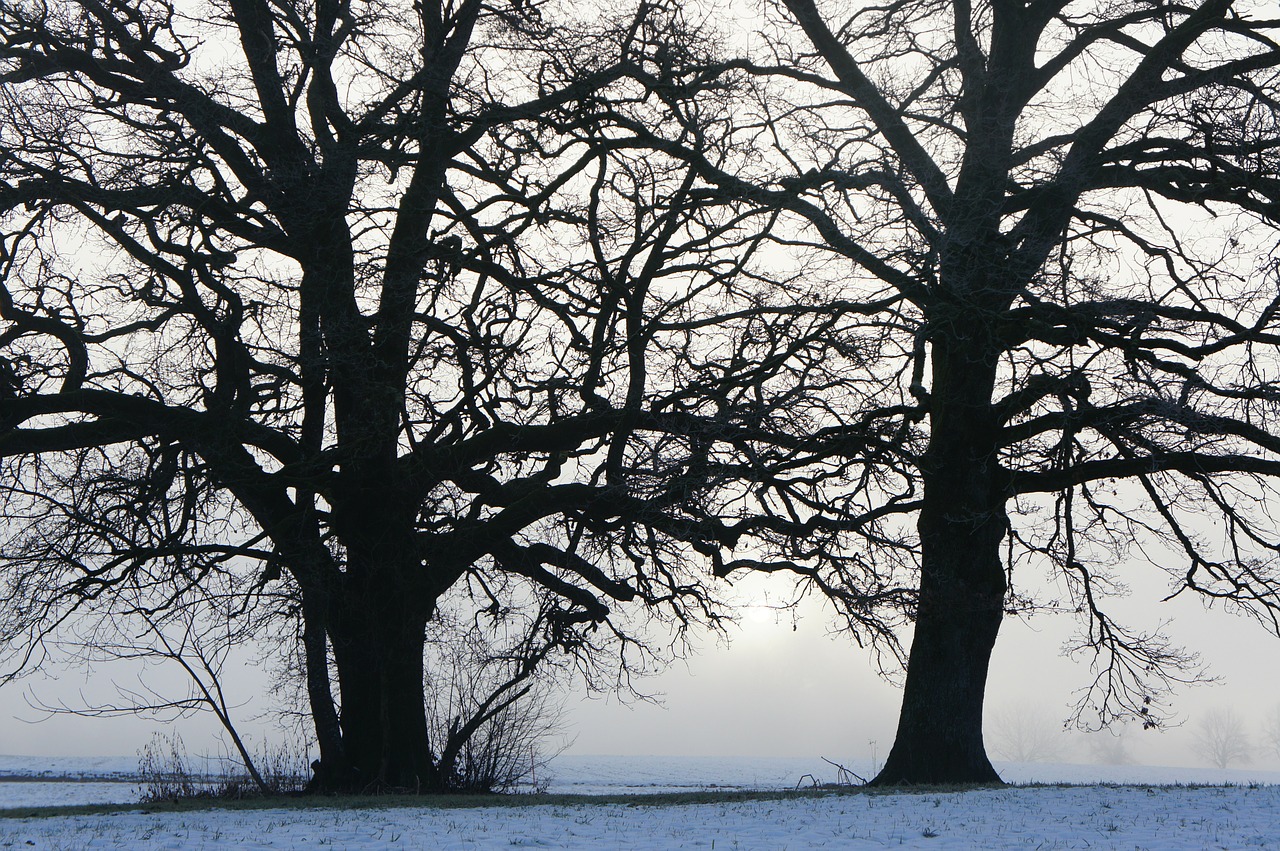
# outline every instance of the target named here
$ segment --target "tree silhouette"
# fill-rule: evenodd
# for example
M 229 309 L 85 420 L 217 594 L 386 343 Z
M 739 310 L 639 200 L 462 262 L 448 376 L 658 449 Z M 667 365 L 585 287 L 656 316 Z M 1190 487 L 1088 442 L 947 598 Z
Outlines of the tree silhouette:
M 5 119 L 1 126 L 0 454 L 6 463 L 8 633 L 27 651 L 61 622 L 135 581 L 163 600 L 212 571 L 253 570 L 262 583 L 292 582 L 327 785 L 441 786 L 443 744 L 429 741 L 422 703 L 422 639 L 442 594 L 461 592 L 496 626 L 519 612 L 530 666 L 566 649 L 586 668 L 606 644 L 624 656 L 641 648 L 614 609 L 634 601 L 682 626 L 718 616 L 697 560 L 724 576 L 742 568 L 791 573 L 833 599 L 856 638 L 899 658 L 901 627 L 914 625 L 897 740 L 876 782 L 993 782 L 981 728 L 988 660 L 1004 616 L 1045 609 L 1079 614 L 1095 680 L 1079 706 L 1101 725 L 1123 716 L 1159 723 L 1161 688 L 1190 674 L 1190 655 L 1111 618 L 1106 600 L 1140 554 L 1168 572 L 1171 593 L 1196 592 L 1279 629 L 1272 479 L 1280 470 L 1274 426 L 1279 138 L 1276 21 L 1264 5 L 1212 0 L 1194 4 L 910 0 L 840 12 L 807 0 L 772 2 L 754 55 L 718 60 L 721 44 L 660 2 L 590 25 L 557 19 L 537 4 L 302 4 L 228 0 L 196 19 L 161 1 L 79 2 L 0 9 Z M 327 678 L 330 652 L 338 677 L 340 716 Z
M 993 713 L 989 713 L 991 736 L 994 740 L 991 750 L 999 758 L 1018 763 L 1051 762 L 1061 761 L 1064 747 L 1062 727 L 1031 704 L 1024 703 L 1005 706 Z
M 1263 741 L 1269 750 L 1276 756 L 1280 756 L 1280 704 L 1272 707 L 1265 716 L 1262 733 Z
M 1201 717 L 1194 730 L 1196 752 L 1217 768 L 1225 769 L 1238 762 L 1247 763 L 1251 760 L 1253 748 L 1242 721 L 1232 708 L 1211 710 Z
M 1090 735 L 1088 739 L 1090 755 L 1095 762 L 1101 765 L 1111 765 L 1115 766 L 1132 764 L 1136 761 L 1134 756 L 1129 749 L 1130 742 L 1126 732 L 1123 728 L 1119 730 L 1101 730 Z
M 1275 429 L 1278 278 L 1275 223 L 1280 216 L 1280 55 L 1274 11 L 1263 4 L 1210 0 L 1193 4 L 912 0 L 852 7 L 783 0 L 770 4 L 753 52 L 732 67 L 754 78 L 754 100 L 738 112 L 736 134 L 752 155 L 712 160 L 665 140 L 726 197 L 745 198 L 779 209 L 776 244 L 807 262 L 807 281 L 821 281 L 843 319 L 810 374 L 813 419 L 804 448 L 810 463 L 759 488 L 779 520 L 755 567 L 793 571 L 837 597 L 856 636 L 896 653 L 899 626 L 914 623 L 898 736 L 877 782 L 995 782 L 981 733 L 989 656 L 1005 615 L 1047 610 L 1080 614 L 1084 629 L 1072 650 L 1090 659 L 1094 679 L 1078 708 L 1086 725 L 1130 717 L 1158 724 L 1164 687 L 1194 675 L 1194 660 L 1164 638 L 1114 621 L 1106 604 L 1132 562 L 1145 559 L 1167 573 L 1171 596 L 1188 591 L 1247 613 L 1277 632 L 1277 537 L 1269 513 L 1280 456 Z
M 717 87 L 674 11 L 654 2 L 595 21 L 556 20 L 537 3 L 225 0 L 195 9 L 158 0 L 7 3 L 0 10 L 0 455 L 4 460 L 4 633 L 20 670 L 66 622 L 162 611 L 213 575 L 236 575 L 244 610 L 288 600 L 279 613 L 295 622 L 320 749 L 319 787 L 440 789 L 450 784 L 466 738 L 508 708 L 553 653 L 603 683 L 641 669 L 661 646 L 646 642 L 646 620 L 668 620 L 678 632 L 719 616 L 694 550 L 714 551 L 725 533 L 706 497 L 729 474 L 705 459 L 713 437 L 769 413 L 747 391 L 768 377 L 771 339 L 725 337 L 712 358 L 697 341 L 715 325 L 760 230 L 737 227 L 730 205 L 698 199 L 689 165 L 615 141 L 629 122 L 675 123 L 676 93 L 712 116 Z M 430 737 L 423 696 L 423 637 L 445 595 L 476 624 L 504 637 L 506 674 L 436 741 Z M 631 82 L 639 61 L 661 44 L 660 91 Z

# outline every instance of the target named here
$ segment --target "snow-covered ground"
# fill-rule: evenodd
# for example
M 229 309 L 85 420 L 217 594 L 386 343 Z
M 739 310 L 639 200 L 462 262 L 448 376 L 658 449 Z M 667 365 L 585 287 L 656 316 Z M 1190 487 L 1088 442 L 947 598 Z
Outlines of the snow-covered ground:
M 570 849 L 699 849 L 1026 848 L 1049 849 L 1100 848 L 1149 849 L 1280 848 L 1280 787 L 1095 787 L 1018 788 L 957 793 L 854 794 L 812 799 L 670 806 L 590 805 L 464 809 L 278 810 L 151 814 L 137 812 L 102 816 L 0 821 L 0 847 L 80 851 L 95 849 L 273 849 L 491 849 L 522 847 Z
M 141 799 L 140 785 L 135 782 L 109 781 L 105 782 L 87 781 L 24 781 L 20 782 L 0 782 L 0 808 L 14 808 L 126 803 L 132 803 Z
M 576 849 L 772 849 L 917 847 L 924 848 L 1104 848 L 1143 849 L 1280 848 L 1280 772 L 1158 768 L 1004 764 L 1001 768 L 1006 779 L 1131 785 L 1054 786 L 940 793 L 844 794 L 820 798 L 688 805 L 588 804 L 459 809 L 284 810 L 144 813 L 0 820 L 0 848 L 36 848 L 50 851 L 216 849 L 491 849 L 521 847 Z M 783 789 L 836 780 L 836 769 L 819 759 L 781 759 L 569 756 L 555 761 L 553 792 L 642 792 L 717 788 Z M 90 777 L 125 778 L 130 772 L 129 760 L 55 761 L 0 757 L 0 777 L 75 777 L 80 782 L 0 782 L 0 807 L 96 800 L 136 800 L 136 783 L 84 781 Z M 865 775 L 872 767 L 851 759 L 849 768 Z M 112 798 L 93 797 L 97 786 L 119 794 Z M 1200 787 L 1177 783 L 1236 783 Z
M 789 758 L 630 756 L 570 756 L 559 756 L 551 765 L 550 792 L 589 794 L 638 793 L 736 788 L 759 790 L 791 789 L 841 781 L 838 768 L 820 758 Z M 1122 784 L 1155 785 L 1190 784 L 1280 784 L 1280 771 L 1253 768 L 1227 769 L 1131 765 L 1109 766 L 1057 763 L 995 763 L 1002 777 L 1010 783 Z M 874 775 L 875 767 L 866 759 L 838 759 L 834 760 L 865 779 Z

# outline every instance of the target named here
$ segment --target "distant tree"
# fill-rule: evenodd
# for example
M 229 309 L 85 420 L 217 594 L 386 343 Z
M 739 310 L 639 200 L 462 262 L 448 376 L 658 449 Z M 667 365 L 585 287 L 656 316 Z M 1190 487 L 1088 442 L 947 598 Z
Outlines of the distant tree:
M 576 21 L 540 3 L 215 0 L 190 6 L 158 0 L 18 2 L 0 4 L 0 479 L 2 634 L 20 671 L 69 623 L 162 611 L 216 575 L 235 575 L 243 609 L 278 605 L 301 646 L 323 789 L 446 788 L 469 736 L 497 719 L 537 665 L 561 659 L 604 684 L 624 681 L 692 626 L 719 616 L 699 561 L 734 540 L 707 495 L 733 475 L 710 452 L 714 442 L 788 402 L 756 397 L 806 318 L 738 310 L 741 266 L 757 249 L 760 227 L 740 228 L 730 203 L 698 196 L 699 179 L 686 162 L 621 141 L 630 126 L 686 122 L 679 101 L 697 96 L 701 118 L 727 112 L 723 83 L 700 72 L 704 42 L 682 24 L 675 4 L 649 2 Z M 441 730 L 429 728 L 424 694 L 424 640 L 446 594 L 462 595 L 477 627 L 510 637 L 506 672 Z M 675 626 L 658 646 L 644 640 L 649 618 Z M 715 142 L 705 128 L 684 134 L 693 151 Z M 730 318 L 737 333 L 712 334 Z
M 1280 704 L 1277 704 L 1265 715 L 1262 734 L 1264 743 L 1274 755 L 1280 756 Z
M 1063 731 L 1060 725 L 1056 725 L 1034 706 L 1025 703 L 1006 706 L 990 714 L 988 728 L 990 734 L 992 752 L 1000 759 L 1021 763 L 1039 763 L 1059 761 L 1062 757 L 1064 748 Z
M 1280 336 L 1276 223 L 1280 215 L 1280 51 L 1273 4 L 1208 0 L 1198 3 L 922 0 L 876 4 L 768 2 L 754 52 L 732 67 L 753 77 L 755 99 L 735 112 L 737 136 L 751 154 L 714 160 L 687 149 L 667 126 L 667 149 L 687 158 L 727 198 L 744 198 L 779 209 L 773 256 L 798 257 L 804 283 L 842 315 L 809 371 L 808 430 L 788 475 L 764 478 L 756 493 L 778 516 L 762 543 L 724 568 L 791 570 L 838 599 L 856 636 L 894 653 L 903 623 L 914 625 L 897 738 L 876 783 L 997 781 L 984 749 L 982 711 L 990 657 L 1004 616 L 1043 610 L 1078 614 L 1084 627 L 1072 650 L 1091 659 L 1093 679 L 1079 706 L 1083 724 L 1097 726 L 1128 717 L 1156 725 L 1168 686 L 1196 675 L 1193 654 L 1113 619 L 1107 601 L 1142 557 L 1167 572 L 1170 596 L 1190 592 L 1252 615 L 1274 633 L 1280 625 L 1274 477 L 1280 473 L 1275 352 Z M 1038 590 L 1042 567 L 1052 574 L 1047 591 Z
M 1125 730 L 1106 729 L 1090 734 L 1088 738 L 1090 754 L 1095 762 L 1104 765 L 1127 765 L 1135 763 L 1135 759 L 1129 748 L 1129 739 Z
M 1242 721 L 1232 708 L 1219 708 L 1210 711 L 1200 718 L 1193 731 L 1195 751 L 1217 768 L 1225 769 L 1236 763 L 1249 763 L 1252 758 L 1253 748 Z

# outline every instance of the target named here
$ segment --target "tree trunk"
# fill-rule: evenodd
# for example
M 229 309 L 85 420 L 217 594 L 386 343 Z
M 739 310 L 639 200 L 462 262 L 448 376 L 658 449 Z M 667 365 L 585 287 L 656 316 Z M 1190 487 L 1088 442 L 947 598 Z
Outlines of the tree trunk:
M 1005 512 L 1006 478 L 998 458 L 999 427 L 991 401 L 996 369 L 995 349 L 982 338 L 981 320 L 971 315 L 947 317 L 951 328 L 967 329 L 965 337 L 940 340 L 933 347 L 933 396 L 931 402 L 931 440 L 922 467 L 924 504 L 918 521 L 922 552 L 920 595 L 897 736 L 883 769 L 872 782 L 877 785 L 912 783 L 1000 783 L 985 752 L 982 727 L 984 694 L 990 657 L 1002 619 L 1006 581 L 999 549 L 1009 523 Z
M 352 784 L 351 768 L 346 758 L 342 740 L 341 727 L 334 703 L 328 666 L 329 662 L 325 611 L 328 605 L 327 597 L 318 603 L 304 592 L 302 606 L 306 685 L 320 756 L 312 766 L 314 775 L 307 787 L 308 791 L 332 792 L 347 788 Z
M 971 552 L 959 544 L 943 557 L 951 563 L 922 571 L 920 601 L 896 739 L 882 770 L 873 781 L 873 785 L 977 783 L 1000 783 L 1000 779 L 986 755 L 982 727 L 984 695 L 990 657 L 1002 619 L 1003 573 L 997 560 L 986 554 Z M 994 577 L 991 568 L 990 561 L 995 561 Z
M 444 790 L 444 781 L 436 767 L 428 735 L 424 699 L 423 667 L 425 626 L 432 612 L 431 602 L 417 597 L 398 597 L 393 593 L 354 596 L 335 606 L 331 629 L 341 700 L 341 723 L 344 755 L 351 772 L 348 788 L 354 791 L 406 790 L 416 792 L 435 792 Z

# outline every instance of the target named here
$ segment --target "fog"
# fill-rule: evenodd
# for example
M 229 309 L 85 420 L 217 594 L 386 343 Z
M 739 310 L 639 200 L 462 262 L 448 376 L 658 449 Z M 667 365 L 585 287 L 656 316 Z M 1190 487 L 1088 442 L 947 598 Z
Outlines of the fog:
M 829 622 L 818 612 L 806 612 L 793 632 L 790 622 L 775 623 L 753 611 L 744 616 L 741 631 L 729 647 L 707 647 L 684 666 L 676 666 L 645 684 L 665 694 L 661 705 L 601 699 L 572 701 L 567 713 L 574 735 L 572 753 L 824 756 L 833 759 L 866 757 L 882 759 L 892 742 L 899 697 L 898 688 L 876 675 L 867 654 L 842 637 L 828 635 Z M 1172 620 L 1167 633 L 1177 641 L 1197 651 L 1216 682 L 1179 688 L 1172 696 L 1173 722 L 1165 729 L 1144 731 L 1132 724 L 1121 729 L 1130 758 L 1140 764 L 1186 766 L 1207 764 L 1193 749 L 1196 719 L 1215 708 L 1234 707 L 1257 745 L 1252 767 L 1280 766 L 1280 760 L 1262 745 L 1263 716 L 1280 705 L 1280 642 L 1253 622 L 1218 611 L 1205 612 L 1195 600 L 1179 600 L 1150 609 Z M 1067 616 L 1040 616 L 1029 621 L 1006 619 L 993 657 L 987 700 L 989 747 L 1000 737 L 993 723 L 1002 712 L 1035 713 L 1037 725 L 1062 736 L 1058 748 L 1063 762 L 1091 762 L 1099 759 L 1086 734 L 1062 729 L 1081 690 L 1090 682 L 1087 659 L 1068 660 L 1059 651 L 1075 626 Z
M 566 754 L 749 756 L 823 756 L 834 760 L 866 758 L 882 760 L 892 742 L 899 696 L 897 686 L 877 675 L 869 655 L 844 636 L 831 633 L 832 621 L 818 601 L 808 601 L 792 616 L 756 604 L 743 607 L 726 643 L 706 635 L 695 653 L 658 675 L 635 682 L 652 700 L 587 695 L 576 685 L 566 690 L 563 715 Z M 1151 589 L 1124 602 L 1130 625 L 1152 628 L 1165 619 L 1174 641 L 1197 651 L 1216 683 L 1182 688 L 1174 696 L 1175 723 L 1163 730 L 1126 729 L 1124 747 L 1133 763 L 1194 767 L 1208 764 L 1193 748 L 1196 720 L 1216 708 L 1234 707 L 1255 744 L 1252 768 L 1280 767 L 1280 759 L 1262 743 L 1264 716 L 1280 705 L 1280 642 L 1250 621 L 1217 610 L 1207 611 L 1191 597 L 1160 604 Z M 134 674 L 121 666 L 103 665 L 94 672 L 49 668 L 0 690 L 0 713 L 8 720 L 0 730 L 0 753 L 82 756 L 135 754 L 157 731 L 180 733 L 189 752 L 218 754 L 226 750 L 211 716 L 184 718 L 167 725 L 139 718 L 49 717 L 28 704 L 33 694 L 45 703 L 103 702 L 113 697 L 112 677 L 127 687 L 135 685 Z M 989 746 L 997 759 L 1001 716 L 1028 716 L 1035 727 L 1054 737 L 1059 762 L 1092 762 L 1101 758 L 1084 733 L 1060 731 L 1079 692 L 1090 680 L 1087 659 L 1070 660 L 1059 651 L 1075 625 L 1071 617 L 1045 614 L 1028 620 L 1007 619 L 994 653 L 987 701 Z M 277 702 L 269 695 L 266 674 L 248 663 L 248 654 L 228 667 L 238 726 L 258 747 L 281 739 Z M 186 686 L 172 671 L 152 670 L 145 673 L 146 681 L 177 696 Z M 761 599 L 771 580 L 756 577 L 740 585 L 747 598 Z

